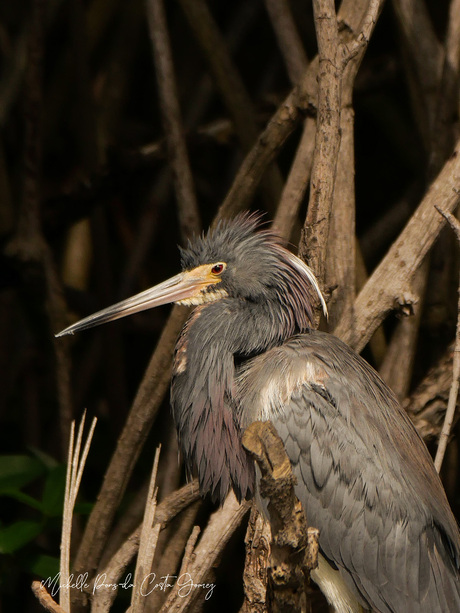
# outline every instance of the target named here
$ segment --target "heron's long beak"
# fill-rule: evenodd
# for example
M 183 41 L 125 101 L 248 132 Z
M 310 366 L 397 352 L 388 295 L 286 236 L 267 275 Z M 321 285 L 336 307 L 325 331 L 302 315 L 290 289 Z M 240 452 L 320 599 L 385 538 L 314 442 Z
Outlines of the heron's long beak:
M 174 302 L 179 302 L 191 299 L 199 295 L 201 291 L 211 283 L 209 276 L 199 267 L 193 270 L 178 274 L 168 280 L 138 294 L 95 313 L 79 321 L 55 335 L 58 337 L 97 326 L 139 312 L 158 306 Z M 216 283 L 215 278 L 211 282 Z

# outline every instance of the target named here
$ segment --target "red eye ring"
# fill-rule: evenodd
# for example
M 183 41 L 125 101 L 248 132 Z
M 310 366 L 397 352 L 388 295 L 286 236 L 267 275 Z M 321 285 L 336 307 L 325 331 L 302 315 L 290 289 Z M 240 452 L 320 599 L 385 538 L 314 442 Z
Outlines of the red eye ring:
M 211 268 L 211 270 L 212 274 L 216 275 L 220 275 L 223 271 L 224 269 L 224 265 L 220 263 L 216 264 Z

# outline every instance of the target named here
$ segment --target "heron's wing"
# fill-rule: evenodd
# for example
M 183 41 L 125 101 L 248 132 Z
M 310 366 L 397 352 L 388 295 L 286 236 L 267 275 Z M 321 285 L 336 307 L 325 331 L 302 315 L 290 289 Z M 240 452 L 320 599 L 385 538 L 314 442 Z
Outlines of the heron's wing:
M 298 481 L 297 494 L 304 506 L 309 524 L 320 529 L 320 546 L 324 555 L 340 572 L 346 583 L 364 606 L 385 613 L 460 612 L 460 590 L 458 568 L 460 555 L 458 530 L 428 452 L 391 392 L 368 365 L 335 337 L 317 332 L 299 336 L 255 359 L 242 374 L 239 382 L 243 408 L 243 420 L 248 423 L 256 419 L 271 419 L 284 443 Z

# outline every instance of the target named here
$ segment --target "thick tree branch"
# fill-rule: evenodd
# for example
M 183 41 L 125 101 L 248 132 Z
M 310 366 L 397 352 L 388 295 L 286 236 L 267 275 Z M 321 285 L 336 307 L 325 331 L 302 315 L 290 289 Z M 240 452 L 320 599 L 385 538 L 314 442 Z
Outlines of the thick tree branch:
M 351 328 L 340 323 L 334 333 L 360 352 L 373 333 L 389 312 L 395 308 L 398 302 L 404 302 L 404 294 L 410 290 L 410 284 L 414 274 L 436 239 L 443 225 L 442 219 L 434 208 L 435 203 L 446 211 L 454 211 L 459 201 L 458 187 L 460 184 L 460 141 L 458 141 L 453 154 L 427 192 L 421 203 L 398 238 L 393 244 L 358 296 L 355 302 L 355 316 Z
M 338 25 L 334 4 L 331 0 L 315 0 L 313 4 L 319 56 L 317 129 L 311 180 L 309 205 L 298 254 L 310 264 L 322 286 L 325 279 L 326 255 L 331 212 L 333 205 L 338 160 L 340 152 L 342 97 L 348 107 L 351 103 L 352 90 L 355 77 L 383 4 L 382 0 L 373 0 L 369 3 L 358 3 L 349 20 L 352 31 L 357 27 L 357 32 L 351 38 L 347 34 L 343 40 L 339 38 Z M 349 156 L 349 142 L 352 127 L 347 133 L 348 144 L 344 155 Z M 359 27 L 352 20 L 359 14 Z M 352 124 L 352 115 L 349 119 L 346 125 Z
M 270 599 L 270 611 L 300 610 L 304 595 L 305 583 L 308 579 L 309 571 L 317 567 L 318 543 L 319 531 L 308 527 L 305 512 L 295 494 L 296 480 L 292 472 L 291 464 L 285 450 L 282 442 L 271 422 L 255 422 L 245 430 L 242 441 L 244 446 L 257 463 L 261 473 L 259 485 L 261 497 L 266 500 L 272 535 L 270 562 L 268 573 L 271 590 Z
M 319 58 L 318 79 L 317 125 L 314 156 L 311 177 L 309 206 L 299 249 L 299 256 L 308 262 L 322 286 L 324 282 L 325 256 L 333 198 L 336 171 L 340 140 L 341 84 L 343 69 L 339 55 L 339 39 L 337 19 L 334 2 L 330 0 L 314 0 L 313 6 Z
M 244 589 L 244 602 L 240 613 L 267 613 L 268 609 L 267 592 L 267 583 L 268 579 L 267 572 L 270 554 L 271 532 L 269 523 L 260 514 L 254 505 L 252 508 L 245 539 L 245 546 L 246 550 L 245 561 L 245 565 L 243 577 Z

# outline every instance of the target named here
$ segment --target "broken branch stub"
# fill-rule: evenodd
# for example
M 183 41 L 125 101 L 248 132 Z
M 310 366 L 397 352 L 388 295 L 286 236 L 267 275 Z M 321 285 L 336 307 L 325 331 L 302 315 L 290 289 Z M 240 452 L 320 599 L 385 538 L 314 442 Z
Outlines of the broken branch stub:
M 318 540 L 319 530 L 308 528 L 306 515 L 295 493 L 296 479 L 292 472 L 291 465 L 282 442 L 273 425 L 269 421 L 252 423 L 244 432 L 242 441 L 244 446 L 257 463 L 261 474 L 259 485 L 260 495 L 266 500 L 272 533 L 271 551 L 269 570 L 269 597 L 272 611 L 282 611 L 295 610 L 306 597 L 304 588 L 309 576 L 309 571 L 317 567 Z

